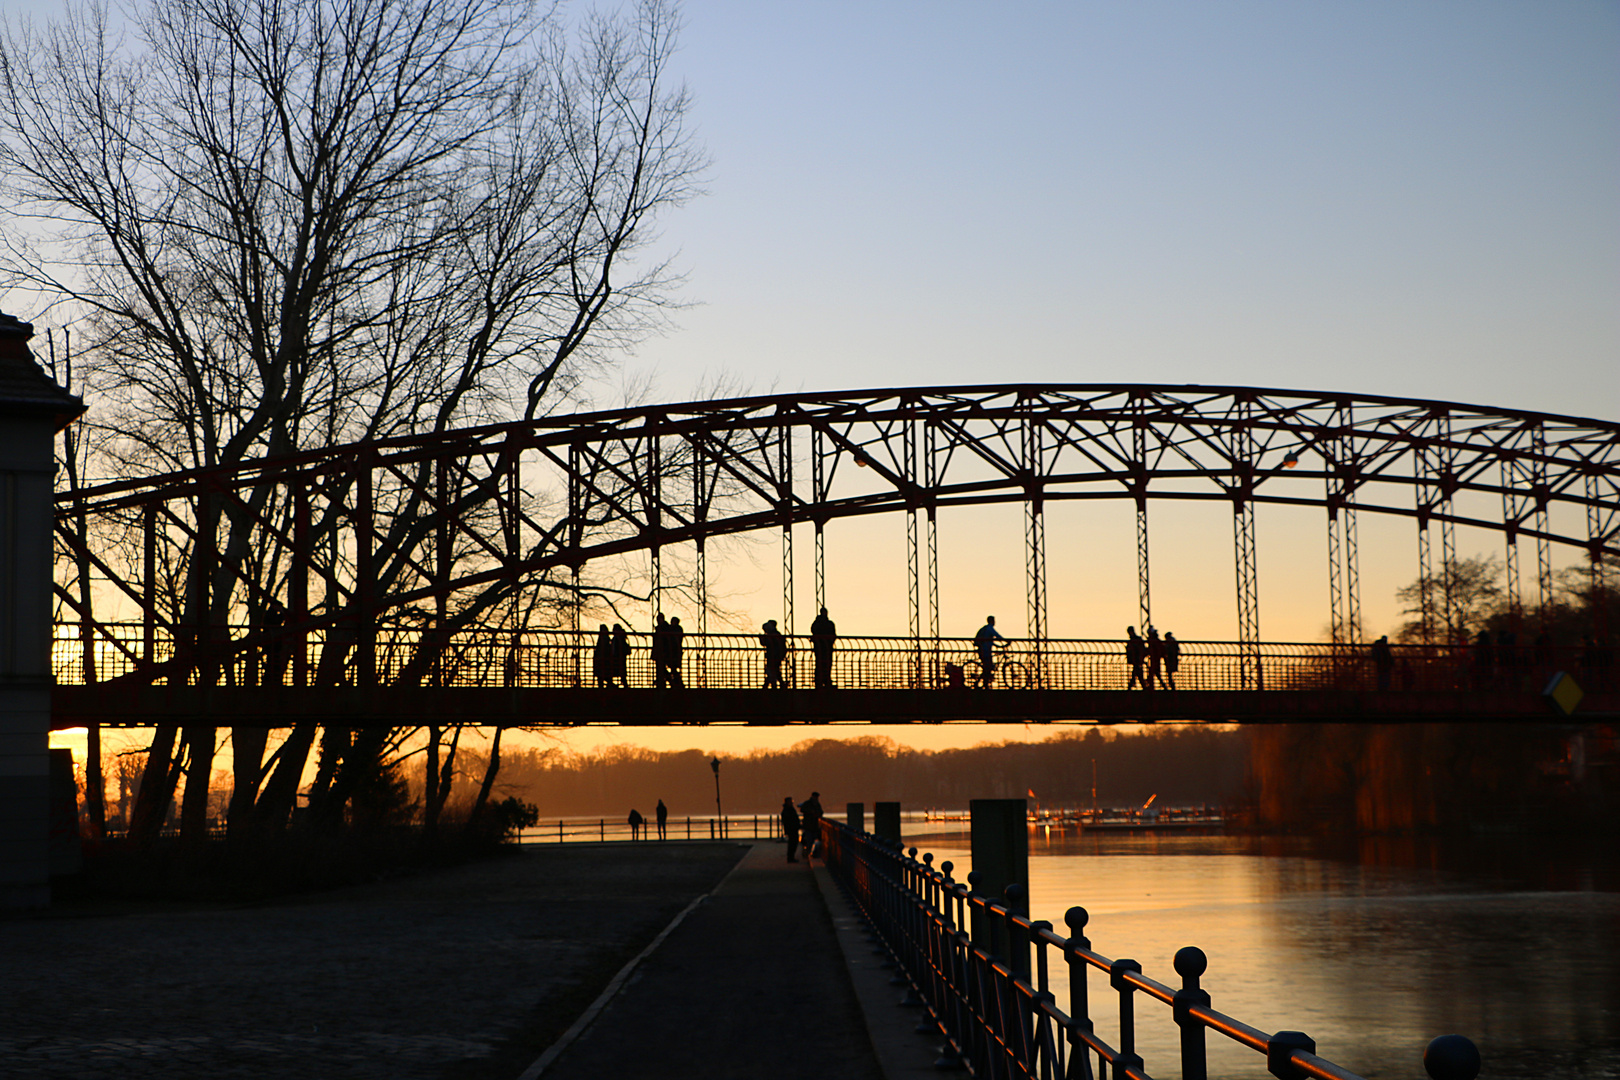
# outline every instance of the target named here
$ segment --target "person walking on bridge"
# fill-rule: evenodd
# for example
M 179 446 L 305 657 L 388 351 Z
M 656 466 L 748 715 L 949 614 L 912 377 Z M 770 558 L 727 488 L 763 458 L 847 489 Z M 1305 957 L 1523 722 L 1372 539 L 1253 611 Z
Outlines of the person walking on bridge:
M 763 625 L 759 640 L 764 651 L 765 665 L 764 689 L 776 688 L 780 689 L 785 687 L 782 675 L 782 665 L 787 653 L 787 641 L 778 629 L 776 620 L 767 620 Z
M 1006 647 L 1007 639 L 996 630 L 994 615 L 989 615 L 986 624 L 978 630 L 974 637 L 981 667 L 980 681 L 982 686 L 987 689 L 991 687 L 994 673 L 994 665 L 993 650 L 998 641 L 1002 647 Z
M 610 657 L 610 685 L 616 685 L 622 688 L 628 688 L 628 660 L 631 650 L 627 634 L 621 624 L 615 623 L 612 630 Z
M 1143 676 L 1143 663 L 1146 657 L 1146 645 L 1138 635 L 1135 626 L 1128 626 L 1125 647 L 1125 655 L 1130 671 L 1127 690 L 1140 686 L 1148 688 Z
M 612 688 L 613 660 L 613 647 L 607 624 L 600 624 L 600 629 L 592 651 L 592 672 L 597 688 Z
M 671 618 L 668 630 L 666 653 L 666 660 L 670 687 L 679 690 L 684 689 L 684 682 L 681 671 L 683 657 L 685 633 L 678 616 Z
M 1174 688 L 1165 683 L 1162 671 L 1165 657 L 1165 647 L 1155 627 L 1149 625 L 1145 644 L 1147 653 L 1147 669 L 1146 688 L 1152 690 L 1156 685 L 1168 688 Z
M 1386 691 L 1390 689 L 1391 675 L 1395 666 L 1395 660 L 1388 636 L 1384 634 L 1370 646 L 1370 654 L 1375 670 L 1377 690 Z
M 817 618 L 811 624 L 812 643 L 815 663 L 814 684 L 816 689 L 832 689 L 836 687 L 832 680 L 832 663 L 834 647 L 837 636 L 836 625 L 830 618 L 826 607 L 822 607 Z
M 1180 664 L 1181 652 L 1181 647 L 1180 643 L 1171 632 L 1166 632 L 1163 643 L 1165 676 L 1168 684 L 1168 688 L 1172 690 L 1176 689 L 1175 676 Z
M 796 856 L 800 840 L 801 830 L 801 820 L 791 796 L 785 797 L 780 814 L 781 826 L 787 846 L 787 862 L 798 862 Z
M 652 632 L 650 652 L 654 667 L 654 689 L 664 689 L 669 682 L 669 666 L 668 662 L 669 644 L 669 625 L 663 613 L 659 612 L 656 616 L 655 626 Z

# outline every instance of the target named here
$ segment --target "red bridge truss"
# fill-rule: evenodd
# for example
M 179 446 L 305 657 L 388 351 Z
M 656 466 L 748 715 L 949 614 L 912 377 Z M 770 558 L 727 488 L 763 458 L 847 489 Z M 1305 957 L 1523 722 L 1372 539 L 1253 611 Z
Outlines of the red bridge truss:
M 1044 506 L 1058 500 L 1131 499 L 1136 508 L 1140 622 L 1151 623 L 1149 502 L 1210 499 L 1232 507 L 1238 620 L 1220 691 L 1261 689 L 1268 651 L 1259 634 L 1255 512 L 1262 503 L 1324 508 L 1332 638 L 1341 647 L 1362 641 L 1356 519 L 1368 512 L 1413 520 L 1429 640 L 1450 643 L 1460 630 L 1452 587 L 1457 525 L 1495 530 L 1503 537 L 1508 594 L 1544 608 L 1553 596 L 1554 544 L 1580 549 L 1601 586 L 1620 552 L 1620 423 L 1430 401 L 1231 387 L 1110 385 L 1013 385 L 766 396 L 608 411 L 342 446 L 248 464 L 81 488 L 58 497 L 58 683 L 123 687 L 451 687 L 473 641 L 498 642 L 485 685 L 580 687 L 580 608 L 600 586 L 591 564 L 626 553 L 648 553 L 653 606 L 673 588 L 685 591 L 705 633 L 708 540 L 767 529 L 781 534 L 784 632 L 793 635 L 794 525 L 812 526 L 815 604 L 825 601 L 824 525 L 833 519 L 899 511 L 907 519 L 910 637 L 893 647 L 915 659 L 940 656 L 936 515 L 939 508 L 1004 503 L 1023 505 L 1031 688 L 1059 687 L 1067 645 L 1048 641 Z M 881 685 L 914 688 L 939 681 L 938 660 L 916 659 Z M 541 655 L 542 631 L 571 632 L 566 666 L 512 659 Z M 694 555 L 674 581 L 666 553 L 683 544 Z

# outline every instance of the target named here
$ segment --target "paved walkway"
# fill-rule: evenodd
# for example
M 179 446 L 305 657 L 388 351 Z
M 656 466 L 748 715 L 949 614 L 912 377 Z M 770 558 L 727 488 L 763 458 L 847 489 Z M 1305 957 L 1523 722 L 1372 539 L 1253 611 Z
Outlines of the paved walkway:
M 253 906 L 60 906 L 44 914 L 0 917 L 0 1077 L 45 1080 L 135 1078 L 254 1080 L 567 1080 L 586 1077 L 752 1077 L 880 1080 L 922 1075 L 933 1055 L 854 918 L 821 867 L 786 863 L 780 845 L 672 844 L 533 846 L 507 859 Z
M 788 863 L 780 845 L 758 843 L 710 896 L 692 909 L 638 965 L 580 1036 L 541 1059 L 521 1080 L 599 1080 L 603 1077 L 696 1080 L 769 1077 L 773 1080 L 884 1080 L 832 913 L 840 914 L 862 969 L 881 970 L 869 947 L 862 948 L 841 896 L 822 896 L 831 883 L 820 864 Z

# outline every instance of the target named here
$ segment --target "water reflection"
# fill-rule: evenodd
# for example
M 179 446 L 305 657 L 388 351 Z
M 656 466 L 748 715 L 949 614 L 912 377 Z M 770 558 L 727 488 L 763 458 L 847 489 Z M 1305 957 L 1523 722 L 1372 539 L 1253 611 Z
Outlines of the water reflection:
M 1336 847 L 1300 838 L 1036 833 L 1031 835 L 1031 914 L 1064 931 L 1063 914 L 1073 904 L 1088 908 L 1093 949 L 1107 956 L 1137 958 L 1148 976 L 1177 986 L 1171 960 L 1177 948 L 1197 944 L 1211 959 L 1203 984 L 1218 1009 L 1265 1030 L 1301 1029 L 1316 1039 L 1319 1053 L 1367 1077 L 1422 1077 L 1422 1048 L 1436 1035 L 1457 1031 L 1475 1040 L 1486 1060 L 1483 1078 L 1620 1078 L 1620 863 L 1603 845 L 1499 839 L 1469 844 L 1380 840 Z M 1178 1074 L 1177 1034 L 1166 1007 L 1138 999 L 1138 1046 L 1150 1074 Z M 1211 1077 L 1265 1077 L 1261 1056 L 1211 1035 Z M 1117 1045 L 1116 997 L 1103 974 L 1093 973 L 1088 984 L 1099 1032 Z M 972 868 L 965 835 L 938 834 L 907 841 L 954 863 L 959 880 Z M 1070 1000 L 1065 983 L 1052 986 L 1061 1006 Z

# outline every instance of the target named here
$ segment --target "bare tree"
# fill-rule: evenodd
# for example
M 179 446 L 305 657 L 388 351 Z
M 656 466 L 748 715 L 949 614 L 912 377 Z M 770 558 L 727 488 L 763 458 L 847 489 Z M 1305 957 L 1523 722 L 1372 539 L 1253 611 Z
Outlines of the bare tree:
M 1403 624 L 1397 632 L 1397 640 L 1408 643 L 1453 641 L 1465 631 L 1479 629 L 1505 606 L 1506 598 L 1501 581 L 1502 571 L 1500 559 L 1494 556 L 1474 556 L 1448 562 L 1433 576 L 1423 577 L 1397 590 L 1395 596 L 1403 605 L 1402 613 L 1417 617 Z M 1449 591 L 1454 626 L 1445 626 L 1445 597 Z M 1424 618 L 1426 610 L 1439 620 L 1426 626 Z
M 103 475 L 130 477 L 177 469 L 222 466 L 329 445 L 544 413 L 569 396 L 585 369 L 660 325 L 678 280 L 664 264 L 634 264 L 659 214 L 688 200 L 704 164 L 685 127 L 688 98 L 666 78 L 680 20 L 668 0 L 643 0 L 628 17 L 590 15 L 572 35 L 551 15 L 505 0 L 142 0 L 120 32 L 101 5 L 72 6 L 59 24 L 8 29 L 0 43 L 0 182 L 10 214 L 0 222 L 0 275 L 79 315 L 83 361 L 100 392 L 92 412 Z M 205 679 L 212 627 L 271 619 L 288 570 L 284 553 L 250 544 L 257 523 L 291 516 L 268 486 L 243 503 L 201 495 L 193 502 L 172 617 Z M 185 759 L 191 762 L 182 822 L 194 834 L 203 820 L 215 733 L 204 727 L 158 730 L 131 831 L 155 831 Z M 407 576 L 427 528 L 415 495 L 379 493 L 378 581 Z M 239 765 L 238 784 L 263 780 L 260 813 L 284 820 L 315 733 L 298 729 L 271 768 Z M 527 610 L 503 581 L 433 617 L 465 626 L 500 610 Z M 372 755 L 389 737 L 359 733 L 353 752 Z M 350 770 L 336 770 L 330 790 L 340 806 Z M 341 669 L 344 649 L 330 646 L 322 668 Z

